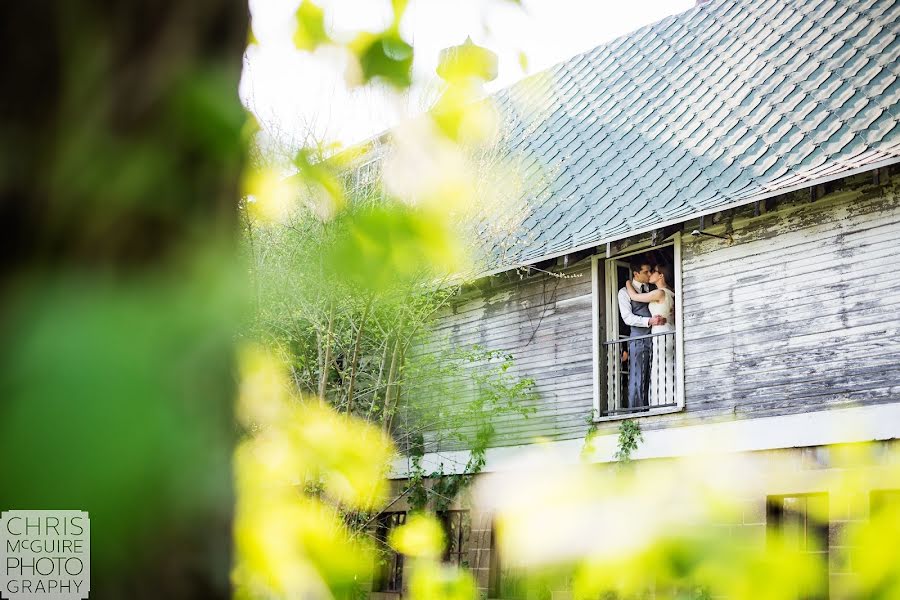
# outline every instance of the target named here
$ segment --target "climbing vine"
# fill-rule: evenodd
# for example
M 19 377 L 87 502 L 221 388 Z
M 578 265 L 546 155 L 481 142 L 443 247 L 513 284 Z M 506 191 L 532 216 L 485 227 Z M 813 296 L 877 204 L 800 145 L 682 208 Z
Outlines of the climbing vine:
M 460 492 L 470 485 L 475 475 L 481 472 L 486 462 L 485 457 L 488 444 L 493 436 L 493 426 L 485 425 L 478 429 L 475 445 L 471 448 L 469 458 L 461 473 L 445 473 L 443 463 L 433 472 L 427 474 L 422 465 L 422 454 L 411 456 L 411 466 L 407 486 L 404 492 L 407 496 L 407 501 L 412 512 L 430 512 L 439 513 L 447 510 Z
M 637 448 L 639 442 L 643 441 L 641 430 L 637 422 L 630 420 L 625 420 L 621 422 L 618 433 L 617 449 L 614 457 L 616 461 L 626 464 L 630 462 L 632 458 L 632 454 Z
M 460 472 L 447 473 L 442 462 L 435 471 L 427 473 L 422 463 L 425 447 L 420 437 L 409 449 L 410 467 L 408 482 L 404 492 L 411 511 L 439 513 L 448 509 L 453 502 L 472 482 L 475 476 L 482 471 L 486 463 L 486 452 L 496 433 L 493 423 L 496 417 L 515 413 L 526 418 L 536 410 L 526 402 L 534 396 L 534 380 L 530 378 L 519 378 L 511 372 L 514 362 L 512 354 L 495 351 L 487 351 L 476 345 L 462 355 L 463 362 L 470 365 L 469 375 L 476 391 L 473 399 L 456 418 L 458 426 L 451 436 L 469 447 L 469 458 Z M 481 361 L 493 365 L 492 369 L 479 368 L 474 364 Z M 474 434 L 467 434 L 463 429 L 474 427 Z
M 594 420 L 593 410 L 586 419 L 586 422 L 589 426 L 585 437 L 585 441 L 580 454 L 580 459 L 584 462 L 588 461 L 593 454 L 595 453 L 596 449 L 594 442 L 598 432 L 597 424 Z

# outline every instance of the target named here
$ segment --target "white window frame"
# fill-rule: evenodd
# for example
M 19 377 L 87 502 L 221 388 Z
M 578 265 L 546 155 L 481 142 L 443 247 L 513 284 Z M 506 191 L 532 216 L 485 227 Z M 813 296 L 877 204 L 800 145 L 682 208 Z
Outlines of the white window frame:
M 598 422 L 631 419 L 678 412 L 684 410 L 684 355 L 683 332 L 682 274 L 681 233 L 676 233 L 672 239 L 653 246 L 648 241 L 631 247 L 628 251 L 613 255 L 594 255 L 591 260 L 592 288 L 593 369 L 593 421 Z M 675 338 L 676 366 L 675 372 L 677 405 L 655 409 L 651 408 L 645 412 L 601 416 L 601 400 L 606 391 L 602 384 L 601 369 L 605 368 L 602 346 L 600 321 L 601 316 L 609 321 L 613 315 L 618 318 L 617 296 L 618 288 L 613 277 L 614 286 L 609 284 L 610 278 L 605 265 L 612 259 L 625 259 L 633 255 L 643 253 L 650 249 L 664 247 L 669 245 L 673 246 L 673 253 L 675 284 L 675 310 L 676 332 Z M 605 279 L 606 297 L 601 296 L 601 277 Z

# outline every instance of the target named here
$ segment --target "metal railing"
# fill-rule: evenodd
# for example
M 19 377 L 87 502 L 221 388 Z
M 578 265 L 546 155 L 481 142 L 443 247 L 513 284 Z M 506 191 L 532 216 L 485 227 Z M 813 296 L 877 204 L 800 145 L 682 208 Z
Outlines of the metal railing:
M 676 383 L 675 331 L 629 337 L 603 342 L 601 359 L 605 362 L 605 380 L 606 396 L 601 403 L 601 416 L 609 416 L 645 412 L 652 409 L 677 406 Z

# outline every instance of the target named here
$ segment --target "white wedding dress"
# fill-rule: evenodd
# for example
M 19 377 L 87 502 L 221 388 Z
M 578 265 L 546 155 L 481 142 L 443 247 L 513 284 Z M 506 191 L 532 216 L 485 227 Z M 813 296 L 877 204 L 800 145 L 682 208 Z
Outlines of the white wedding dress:
M 656 406 L 672 404 L 676 403 L 675 394 L 675 336 L 671 335 L 652 337 L 649 401 L 650 406 Z M 675 331 L 674 316 L 674 291 L 663 289 L 665 296 L 660 302 L 652 302 L 647 305 L 652 316 L 663 315 L 667 320 L 666 324 L 653 326 L 650 332 L 654 334 Z

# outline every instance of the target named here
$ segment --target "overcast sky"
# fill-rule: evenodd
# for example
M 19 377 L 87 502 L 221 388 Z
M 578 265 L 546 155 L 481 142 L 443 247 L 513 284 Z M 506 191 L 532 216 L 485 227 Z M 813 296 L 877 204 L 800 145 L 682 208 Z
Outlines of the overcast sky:
M 295 11 L 300 0 L 250 0 L 254 33 L 260 43 L 247 51 L 240 95 L 263 122 L 298 137 L 311 128 L 317 137 L 348 144 L 361 141 L 396 124 L 402 117 L 422 111 L 430 96 L 429 83 L 433 84 L 440 49 L 462 43 L 468 35 L 478 44 L 493 50 L 499 56 L 499 77 L 487 89 L 493 91 L 618 36 L 692 7 L 695 0 L 523 0 L 521 8 L 506 0 L 411 0 L 400 31 L 415 48 L 414 75 L 417 82 L 410 98 L 375 90 L 349 90 L 344 81 L 342 56 L 334 50 L 322 49 L 313 54 L 295 51 L 291 39 Z M 389 0 L 322 0 L 331 34 L 344 37 L 357 30 L 383 30 L 390 17 Z M 527 55 L 527 72 L 521 68 L 519 53 Z

